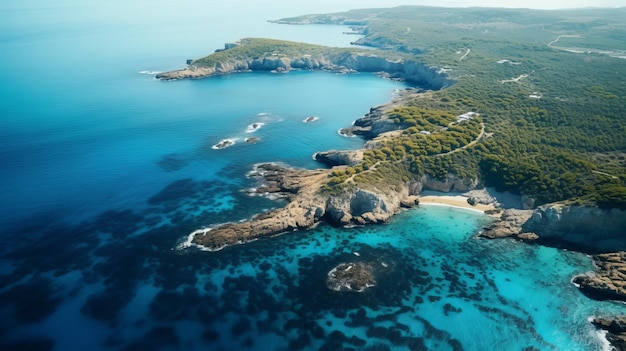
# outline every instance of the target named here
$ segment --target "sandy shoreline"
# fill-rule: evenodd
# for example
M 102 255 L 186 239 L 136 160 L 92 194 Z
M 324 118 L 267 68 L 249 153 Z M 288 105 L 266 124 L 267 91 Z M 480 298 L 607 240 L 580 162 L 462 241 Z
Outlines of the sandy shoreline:
M 488 210 L 494 210 L 495 206 L 492 204 L 477 204 L 473 206 L 467 203 L 468 197 L 459 195 L 454 196 L 444 195 L 429 195 L 425 196 L 419 196 L 419 202 L 421 206 L 421 204 L 428 205 L 443 205 L 447 206 L 463 208 L 468 209 L 484 212 Z

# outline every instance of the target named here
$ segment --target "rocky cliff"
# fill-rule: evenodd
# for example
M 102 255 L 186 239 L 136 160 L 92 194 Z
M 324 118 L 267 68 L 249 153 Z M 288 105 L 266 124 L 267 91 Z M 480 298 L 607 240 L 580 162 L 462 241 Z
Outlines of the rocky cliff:
M 505 210 L 500 221 L 485 229 L 481 235 L 488 238 L 517 237 L 524 240 L 535 239 L 540 243 L 552 246 L 562 247 L 583 252 L 594 253 L 622 251 L 626 250 L 626 211 L 617 209 L 601 209 L 595 206 L 573 205 L 566 205 L 559 203 L 540 206 L 534 210 Z
M 555 244 L 590 253 L 622 251 L 626 249 L 626 215 L 626 211 L 617 209 L 601 209 L 595 206 L 551 204 L 538 207 L 533 212 L 532 216 L 523 226 L 523 231 L 537 233 L 542 243 Z

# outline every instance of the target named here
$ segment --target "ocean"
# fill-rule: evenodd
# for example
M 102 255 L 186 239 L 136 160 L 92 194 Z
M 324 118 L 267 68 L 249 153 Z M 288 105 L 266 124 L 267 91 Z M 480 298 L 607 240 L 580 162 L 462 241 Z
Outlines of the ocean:
M 284 205 L 282 201 L 248 196 L 243 190 L 256 184 L 245 176 L 258 162 L 280 162 L 297 168 L 320 168 L 311 156 L 315 151 L 359 148 L 363 139 L 342 137 L 336 132 L 375 106 L 389 101 L 408 85 L 369 74 L 341 75 L 321 72 L 243 73 L 200 80 L 163 82 L 153 79 L 157 72 L 184 67 L 185 59 L 202 57 L 229 42 L 245 37 L 265 37 L 347 47 L 356 36 L 341 34 L 348 29 L 341 26 L 282 26 L 266 20 L 314 12 L 346 9 L 333 4 L 303 6 L 301 13 L 288 2 L 273 8 L 249 1 L 218 5 L 199 1 L 169 2 L 105 2 L 95 4 L 67 0 L 51 3 L 43 1 L 6 1 L 0 4 L 0 95 L 0 193 L 0 350 L 315 350 L 360 349 L 383 350 L 598 350 L 606 347 L 587 319 L 594 315 L 619 313 L 622 305 L 588 300 L 570 282 L 571 276 L 593 269 L 590 257 L 577 253 L 505 240 L 493 241 L 472 239 L 491 218 L 473 211 L 439 206 L 425 206 L 399 214 L 387 225 L 345 229 L 326 225 L 211 252 L 178 248 L 191 231 L 224 222 L 245 220 L 261 212 Z M 363 262 L 376 268 L 376 285 L 361 293 L 335 292 L 326 287 L 327 272 L 341 262 Z M 213 147 L 226 138 L 235 144 L 222 150 Z M 320 118 L 313 123 L 302 123 L 309 116 Z

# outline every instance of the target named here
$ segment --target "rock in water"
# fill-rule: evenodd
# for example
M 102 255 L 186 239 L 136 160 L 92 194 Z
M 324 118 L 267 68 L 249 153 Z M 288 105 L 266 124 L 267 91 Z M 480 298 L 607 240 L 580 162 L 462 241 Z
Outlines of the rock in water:
M 361 292 L 368 288 L 375 286 L 376 281 L 375 280 L 372 266 L 362 262 L 358 262 L 356 263 L 342 263 L 334 268 L 328 273 L 327 286 L 330 289 L 336 291 L 344 291 Z
M 596 266 L 596 271 L 591 274 L 580 275 L 575 277 L 573 281 L 585 295 L 597 300 L 609 300 L 626 301 L 626 273 L 626 252 L 618 252 L 595 255 L 594 262 Z

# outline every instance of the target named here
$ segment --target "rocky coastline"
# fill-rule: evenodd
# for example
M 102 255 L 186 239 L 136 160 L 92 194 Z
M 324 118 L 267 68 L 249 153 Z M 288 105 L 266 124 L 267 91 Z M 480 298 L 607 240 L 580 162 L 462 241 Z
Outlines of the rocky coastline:
M 255 195 L 285 197 L 289 203 L 284 207 L 259 215 L 247 222 L 223 224 L 209 229 L 198 230 L 189 236 L 188 243 L 212 250 L 218 250 L 228 246 L 282 233 L 310 228 L 322 221 L 339 226 L 348 226 L 384 223 L 403 208 L 418 206 L 421 189 L 444 191 L 467 191 L 481 186 L 479 179 L 463 179 L 451 174 L 442 180 L 424 176 L 420 179 L 403 184 L 400 190 L 384 192 L 359 188 L 350 189 L 339 195 L 323 194 L 320 189 L 330 176 L 331 169 L 299 170 L 275 164 L 257 165 L 252 174 L 263 184 L 250 192 Z M 499 218 L 477 236 L 490 239 L 509 238 L 595 254 L 596 271 L 579 275 L 572 280 L 584 294 L 594 299 L 626 301 L 626 244 L 623 239 L 626 222 L 626 211 L 601 209 L 596 206 L 561 204 L 546 204 L 533 210 L 509 209 L 502 211 Z M 191 61 L 186 69 L 157 74 L 157 78 L 162 80 L 203 78 L 221 74 L 249 71 L 264 71 L 287 72 L 294 69 L 321 70 L 344 73 L 353 72 L 382 72 L 391 77 L 417 83 L 427 83 L 435 89 L 441 89 L 454 82 L 443 70 L 407 60 L 393 60 L 373 54 L 353 53 L 338 58 L 331 55 L 280 57 L 267 56 L 238 58 L 221 62 L 212 66 L 200 66 Z M 394 103 L 373 108 L 350 127 L 340 130 L 340 134 L 348 136 L 358 135 L 370 140 L 403 127 L 386 120 L 384 114 Z M 313 158 L 331 167 L 359 164 L 363 157 L 362 150 L 352 151 L 331 150 L 314 154 Z M 622 319 L 596 319 L 593 323 L 609 332 L 608 340 L 619 349 L 625 349 L 626 321 Z M 357 275 L 364 281 L 370 283 L 366 269 Z M 225 50 L 232 50 L 236 46 L 227 46 Z M 478 201 L 471 197 L 470 203 Z
M 257 216 L 249 221 L 238 223 L 227 223 L 208 230 L 195 231 L 191 243 L 205 247 L 211 250 L 218 250 L 230 245 L 247 242 L 256 239 L 301 229 L 309 229 L 321 221 L 340 226 L 348 226 L 384 223 L 404 207 L 417 205 L 417 196 L 409 193 L 408 188 L 401 192 L 388 194 L 377 193 L 363 189 L 354 189 L 339 195 L 325 195 L 320 193 L 320 188 L 326 181 L 332 171 L 328 169 L 310 170 L 294 169 L 272 163 L 257 165 L 250 176 L 258 177 L 261 185 L 249 192 L 253 195 L 259 195 L 285 198 L 288 202 L 287 206 Z

